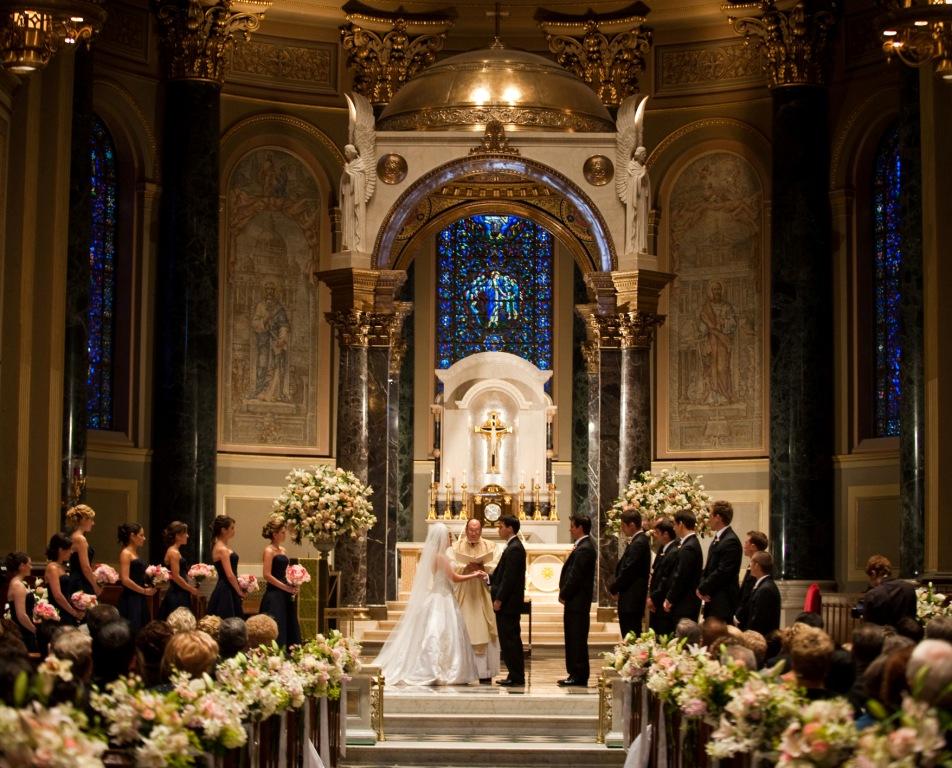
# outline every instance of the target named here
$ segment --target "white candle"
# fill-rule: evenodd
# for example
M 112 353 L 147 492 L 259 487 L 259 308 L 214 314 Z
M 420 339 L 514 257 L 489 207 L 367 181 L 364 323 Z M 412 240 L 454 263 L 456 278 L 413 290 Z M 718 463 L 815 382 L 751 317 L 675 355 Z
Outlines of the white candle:
M 432 485 L 435 481 L 435 469 L 431 469 L 431 483 Z
M 463 484 L 466 484 L 467 478 L 467 474 L 466 470 L 463 470 L 462 475 L 462 480 Z

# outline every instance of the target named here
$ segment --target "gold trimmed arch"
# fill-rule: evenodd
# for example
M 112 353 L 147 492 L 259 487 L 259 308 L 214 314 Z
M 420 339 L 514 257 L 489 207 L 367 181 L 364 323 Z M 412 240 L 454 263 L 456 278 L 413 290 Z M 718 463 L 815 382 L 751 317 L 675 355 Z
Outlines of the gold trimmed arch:
M 413 243 L 461 217 L 483 213 L 510 213 L 523 216 L 551 230 L 572 253 L 583 274 L 599 271 L 611 271 L 617 268 L 617 259 L 613 243 L 602 214 L 587 195 L 566 177 L 541 163 L 516 156 L 487 154 L 454 160 L 429 172 L 403 193 L 391 208 L 379 230 L 374 249 L 374 265 L 380 269 L 406 269 L 414 255 Z

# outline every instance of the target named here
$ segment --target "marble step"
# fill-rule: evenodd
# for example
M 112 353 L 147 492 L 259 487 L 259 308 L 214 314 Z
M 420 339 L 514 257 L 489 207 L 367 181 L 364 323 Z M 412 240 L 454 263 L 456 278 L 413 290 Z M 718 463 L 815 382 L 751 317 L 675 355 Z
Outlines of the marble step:
M 432 714 L 422 717 L 418 714 L 385 714 L 384 730 L 388 740 L 417 740 L 422 738 L 448 740 L 465 739 L 473 733 L 473 718 L 469 716 L 462 718 L 456 715 Z M 546 718 L 546 726 L 559 735 L 560 740 L 571 739 L 592 742 L 597 726 L 597 716 L 575 715 L 551 716 Z M 491 733 L 499 739 L 518 738 L 525 735 L 526 725 L 520 716 L 502 717 L 496 716 L 492 718 Z
M 533 722 L 542 722 L 549 717 L 564 717 L 575 716 L 596 718 L 598 705 L 594 687 L 586 689 L 561 689 L 557 695 L 531 693 L 515 695 L 490 686 L 471 686 L 464 689 L 454 688 L 458 693 L 436 695 L 403 691 L 398 688 L 385 688 L 384 716 L 414 714 L 424 719 L 434 715 L 443 715 L 467 718 L 471 720 L 474 716 L 491 718 L 506 717 L 532 718 Z
M 540 631 L 533 627 L 532 640 L 533 646 L 537 645 L 544 646 L 548 645 L 560 647 L 564 645 L 564 635 L 562 629 L 551 631 Z M 589 636 L 589 647 L 597 646 L 601 649 L 603 645 L 607 651 L 619 642 L 619 636 L 617 631 L 590 631 Z M 357 637 L 362 644 L 383 643 L 389 636 L 390 630 L 368 629 L 357 633 Z M 528 643 L 529 636 L 527 629 L 523 626 L 522 637 L 524 643 Z
M 349 746 L 341 765 L 365 768 L 397 766 L 404 768 L 431 766 L 446 768 L 453 766 L 504 768 L 523 768 L 527 766 L 572 766 L 576 768 L 601 768 L 605 766 L 623 766 L 626 752 L 591 743 L 547 740 L 516 742 L 500 739 L 484 740 L 483 734 L 492 734 L 498 723 L 493 720 L 473 723 L 472 734 L 464 739 L 387 741 L 371 746 Z

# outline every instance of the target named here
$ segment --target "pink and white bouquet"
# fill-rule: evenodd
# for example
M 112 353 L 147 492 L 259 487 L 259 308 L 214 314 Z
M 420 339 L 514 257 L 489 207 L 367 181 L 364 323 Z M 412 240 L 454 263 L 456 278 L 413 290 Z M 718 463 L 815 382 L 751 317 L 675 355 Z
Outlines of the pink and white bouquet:
M 60 618 L 60 614 L 57 608 L 47 600 L 41 599 L 35 602 L 32 614 L 32 619 L 35 624 L 43 621 L 59 622 Z
M 95 595 L 76 590 L 70 597 L 70 601 L 74 608 L 80 611 L 85 611 L 98 605 L 98 599 Z
M 627 509 L 633 509 L 641 514 L 643 526 L 647 530 L 661 517 L 673 519 L 675 513 L 681 510 L 693 510 L 697 520 L 697 532 L 699 536 L 710 535 L 710 512 L 708 506 L 710 498 L 699 481 L 701 476 L 696 477 L 677 469 L 664 469 L 659 473 L 644 471 L 631 480 L 606 513 L 608 531 L 617 536 L 621 529 L 621 515 Z
M 265 648 L 259 648 L 235 656 L 220 663 L 216 669 L 215 675 L 218 685 L 245 707 L 248 718 L 256 721 L 266 719 L 289 709 L 298 708 L 304 704 L 306 682 L 296 664 L 280 653 L 271 653 Z
M 846 768 L 916 768 L 920 766 L 946 766 L 952 763 L 952 755 L 945 751 L 946 744 L 945 735 L 937 710 L 905 694 L 899 713 L 862 732 L 858 738 L 852 758 L 846 764 Z
M 829 700 L 820 700 L 809 703 L 788 726 L 781 737 L 780 746 L 780 758 L 777 765 L 786 768 L 834 768 L 841 765 L 850 756 L 857 740 L 854 710 L 846 699 L 836 698 Z
M 116 584 L 119 580 L 119 573 L 113 568 L 106 564 L 98 564 L 93 570 L 93 575 L 98 585 Z
M 242 721 L 247 716 L 245 707 L 207 674 L 193 680 L 186 672 L 176 672 L 171 675 L 172 695 L 178 703 L 181 720 L 197 738 L 205 752 L 219 752 L 243 746 L 248 738 Z
M 82 712 L 66 705 L 47 708 L 35 701 L 19 709 L 0 705 L 0 764 L 7 766 L 42 766 L 46 768 L 100 768 L 103 764 L 101 756 L 107 746 L 105 742 L 85 732 L 86 718 Z
M 252 593 L 258 589 L 258 580 L 253 574 L 241 574 L 236 578 L 241 589 L 246 593 Z
M 196 582 L 196 583 L 201 584 L 203 580 L 217 577 L 214 567 L 205 563 L 196 563 L 190 567 L 187 573 L 188 577 Z
M 145 571 L 147 578 L 149 578 L 154 586 L 160 586 L 168 583 L 170 579 L 170 571 L 164 565 L 149 565 Z
M 311 582 L 311 576 L 305 567 L 299 564 L 293 564 L 288 566 L 286 573 L 286 578 L 289 585 L 298 587 L 305 583 Z

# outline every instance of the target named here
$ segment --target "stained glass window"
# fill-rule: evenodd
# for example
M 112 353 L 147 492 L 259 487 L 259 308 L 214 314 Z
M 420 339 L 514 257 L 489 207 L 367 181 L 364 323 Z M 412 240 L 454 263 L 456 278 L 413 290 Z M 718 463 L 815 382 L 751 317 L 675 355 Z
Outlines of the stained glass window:
M 437 366 L 444 369 L 470 354 L 486 351 L 504 351 L 520 356 L 546 371 L 552 368 L 552 294 L 553 238 L 543 227 L 521 217 L 496 215 L 477 215 L 454 222 L 439 233 L 437 244 Z
M 99 118 L 95 116 L 89 149 L 90 161 L 90 188 L 92 215 L 92 226 L 89 253 L 90 276 L 89 280 L 88 343 L 89 366 L 87 376 L 87 427 L 95 429 L 111 429 L 113 425 L 113 361 L 116 245 L 117 233 L 117 184 L 115 147 L 108 130 Z
M 902 258 L 900 216 L 901 163 L 899 149 L 898 125 L 886 132 L 879 145 L 875 160 L 873 187 L 874 260 L 873 267 L 874 363 L 874 428 L 876 438 L 899 435 L 901 390 L 900 371 L 901 350 L 900 333 L 900 266 Z

